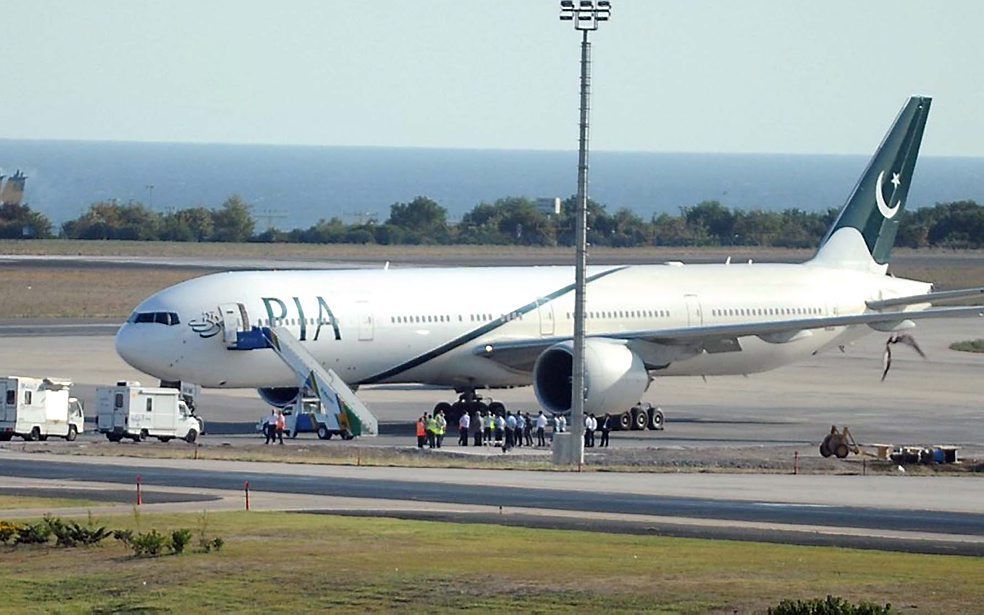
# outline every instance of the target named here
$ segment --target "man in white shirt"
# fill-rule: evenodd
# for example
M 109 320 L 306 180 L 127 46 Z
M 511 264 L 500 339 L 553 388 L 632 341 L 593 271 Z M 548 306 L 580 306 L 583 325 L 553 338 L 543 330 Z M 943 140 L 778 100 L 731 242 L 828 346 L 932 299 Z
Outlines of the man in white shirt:
M 467 411 L 464 411 L 459 420 L 459 445 L 464 446 L 468 446 L 469 431 L 471 418 Z
M 594 430 L 596 426 L 595 420 L 591 414 L 585 415 L 584 424 L 585 429 L 584 432 L 585 447 L 589 448 L 594 446 Z
M 523 446 L 523 432 L 525 428 L 525 420 L 521 413 L 517 412 L 515 420 L 514 438 L 515 446 L 519 447 Z
M 277 413 L 275 408 L 271 410 L 271 414 L 265 418 L 263 426 L 263 431 L 266 438 L 265 444 L 268 444 L 275 439 L 276 435 Z
M 546 446 L 545 439 L 545 429 L 547 425 L 547 419 L 542 410 L 541 410 L 536 418 L 537 438 L 537 446 L 540 447 Z

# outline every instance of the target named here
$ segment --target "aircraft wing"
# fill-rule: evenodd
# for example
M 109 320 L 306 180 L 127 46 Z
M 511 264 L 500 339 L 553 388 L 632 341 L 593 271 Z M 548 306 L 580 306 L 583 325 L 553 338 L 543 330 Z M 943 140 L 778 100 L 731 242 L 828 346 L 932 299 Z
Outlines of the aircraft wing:
M 971 288 L 934 292 L 923 294 L 878 300 L 868 301 L 867 305 L 870 309 L 877 310 L 882 310 L 888 308 L 918 304 L 923 303 L 934 303 L 940 301 L 944 301 L 960 299 L 971 297 L 978 297 L 984 294 L 984 287 Z
M 589 337 L 624 341 L 641 355 L 648 368 L 654 369 L 703 352 L 712 353 L 741 351 L 740 338 L 754 336 L 770 343 L 786 343 L 812 335 L 812 330 L 838 326 L 867 325 L 877 330 L 890 331 L 911 320 L 963 317 L 984 317 L 984 306 L 970 306 L 927 309 L 919 311 L 870 312 L 862 314 L 800 319 L 780 320 L 632 331 L 589 335 Z M 475 353 L 517 370 L 530 371 L 540 353 L 557 343 L 568 341 L 570 336 L 529 339 L 515 339 L 489 343 L 476 349 Z

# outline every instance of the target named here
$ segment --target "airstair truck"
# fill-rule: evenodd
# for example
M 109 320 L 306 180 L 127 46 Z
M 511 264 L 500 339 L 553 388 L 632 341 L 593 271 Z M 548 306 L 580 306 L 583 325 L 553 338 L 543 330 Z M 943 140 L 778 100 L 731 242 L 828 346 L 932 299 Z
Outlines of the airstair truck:
M 72 383 L 68 380 L 48 378 L 42 379 L 19 376 L 0 377 L 0 441 L 9 441 L 16 435 L 27 441 L 45 440 L 50 436 L 62 437 L 71 442 L 83 431 L 84 415 L 82 405 L 77 399 L 70 397 L 69 390 Z
M 139 382 L 120 381 L 116 386 L 97 388 L 97 428 L 112 442 L 119 442 L 125 438 L 140 441 L 154 436 L 163 443 L 179 437 L 192 444 L 204 430 L 204 421 L 187 406 L 179 389 L 141 386 Z

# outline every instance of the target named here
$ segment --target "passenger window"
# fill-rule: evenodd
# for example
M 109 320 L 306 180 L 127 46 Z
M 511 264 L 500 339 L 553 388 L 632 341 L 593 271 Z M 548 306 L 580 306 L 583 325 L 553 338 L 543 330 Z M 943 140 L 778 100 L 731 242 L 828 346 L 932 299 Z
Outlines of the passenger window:
M 31 405 L 32 403 L 32 392 L 30 391 L 25 391 L 24 396 L 24 401 L 25 405 Z
M 14 405 L 16 402 L 16 391 L 12 389 L 6 392 L 6 404 L 10 405 Z
M 122 408 L 123 406 L 123 394 L 118 392 L 115 396 L 114 407 L 117 408 Z
M 146 401 L 146 411 L 150 413 L 153 409 L 153 399 L 149 397 Z

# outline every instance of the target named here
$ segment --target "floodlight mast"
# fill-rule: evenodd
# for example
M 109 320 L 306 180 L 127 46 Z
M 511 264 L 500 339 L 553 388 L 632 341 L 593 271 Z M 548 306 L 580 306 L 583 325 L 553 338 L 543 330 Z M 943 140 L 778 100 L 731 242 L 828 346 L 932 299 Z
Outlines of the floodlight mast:
M 580 99 L 578 182 L 575 210 L 575 293 L 574 330 L 572 360 L 571 433 L 573 442 L 570 464 L 580 466 L 584 459 L 584 417 L 585 381 L 584 375 L 587 244 L 588 157 L 590 93 L 590 51 L 589 32 L 597 30 L 600 22 L 609 20 L 611 12 L 611 3 L 606 0 L 561 0 L 561 21 L 572 21 L 575 29 L 581 32 Z

